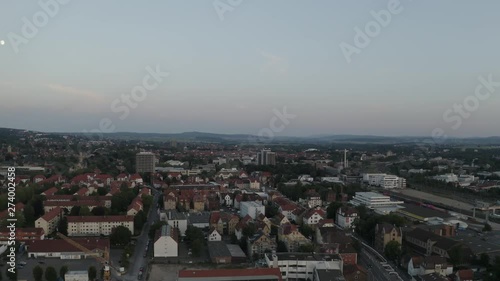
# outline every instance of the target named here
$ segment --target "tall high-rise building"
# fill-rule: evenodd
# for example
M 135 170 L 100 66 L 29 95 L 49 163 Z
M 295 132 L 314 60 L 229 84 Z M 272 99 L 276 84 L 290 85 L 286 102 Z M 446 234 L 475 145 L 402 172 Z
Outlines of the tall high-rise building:
M 276 154 L 275 152 L 271 152 L 271 150 L 267 149 L 257 153 L 257 164 L 260 165 L 276 165 Z
M 150 152 L 141 152 L 136 154 L 136 172 L 139 173 L 151 173 L 155 171 L 155 154 Z

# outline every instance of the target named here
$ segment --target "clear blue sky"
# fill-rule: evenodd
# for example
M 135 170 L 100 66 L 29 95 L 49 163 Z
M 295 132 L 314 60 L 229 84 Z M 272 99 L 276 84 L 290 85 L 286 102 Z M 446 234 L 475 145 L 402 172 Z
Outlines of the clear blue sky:
M 302 136 L 322 134 L 427 135 L 437 126 L 452 136 L 481 136 L 500 135 L 498 124 L 500 113 L 500 86 L 487 100 L 481 101 L 477 109 L 454 130 L 455 121 L 444 122 L 443 113 L 473 94 L 480 76 L 492 75 L 494 81 L 500 81 L 499 1 L 420 1 L 400 0 L 402 12 L 392 15 L 391 22 L 347 63 L 339 45 L 343 42 L 354 45 L 355 26 L 362 29 L 374 18 L 369 12 L 385 9 L 390 1 L 350 1 L 244 0 L 220 19 L 211 0 L 143 1 L 113 0 L 107 1 L 73 0 L 64 6 L 25 44 L 19 45 L 19 53 L 14 53 L 9 33 L 22 36 L 23 16 L 32 21 L 33 15 L 42 10 L 37 1 L 0 1 L 0 40 L 6 41 L 0 47 L 0 126 L 44 131 L 75 132 L 96 129 L 103 118 L 109 118 L 118 131 L 171 133 L 189 131 L 255 134 L 269 125 L 274 109 L 281 110 L 285 105 L 289 113 L 296 115 L 279 135 Z M 109 108 L 112 102 L 142 82 L 147 66 L 157 67 L 171 74 L 123 119 Z

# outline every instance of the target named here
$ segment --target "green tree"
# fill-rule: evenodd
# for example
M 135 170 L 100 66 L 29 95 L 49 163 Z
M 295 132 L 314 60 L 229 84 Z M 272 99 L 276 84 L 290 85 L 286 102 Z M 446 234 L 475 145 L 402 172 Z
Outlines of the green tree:
M 149 195 L 143 194 L 141 198 L 142 199 L 143 205 L 145 212 L 148 212 L 153 203 L 153 196 Z
M 94 216 L 102 216 L 106 215 L 108 210 L 105 207 L 101 206 L 96 206 L 98 207 L 94 207 L 91 212 Z
M 33 226 L 35 221 L 35 212 L 33 207 L 31 204 L 27 204 L 24 208 L 24 212 L 23 210 L 25 220 L 27 225 Z
M 309 253 L 314 252 L 315 249 L 313 244 L 309 243 L 301 245 L 300 245 L 298 249 L 298 252 L 305 252 Z
M 59 275 L 64 281 L 65 279 L 65 275 L 69 270 L 67 266 L 65 265 L 64 265 L 60 268 Z
M 198 257 L 200 256 L 203 249 L 203 243 L 201 239 L 197 239 L 193 241 L 191 245 L 192 249 L 193 256 Z
M 116 245 L 124 245 L 128 244 L 131 240 L 132 234 L 130 230 L 127 227 L 123 226 L 119 226 L 114 229 L 110 236 L 110 240 L 111 244 Z
M 306 237 L 309 238 L 313 236 L 314 232 L 314 230 L 312 228 L 305 224 L 302 224 L 299 228 L 300 233 Z
M 78 216 L 80 215 L 80 211 L 81 207 L 79 206 L 73 206 L 71 209 L 70 214 L 68 215 L 73 216 Z
M 480 256 L 480 261 L 481 265 L 486 266 L 484 267 L 488 267 L 490 263 L 490 258 L 488 254 L 484 253 L 483 252 Z
M 486 223 L 483 228 L 482 230 L 483 232 L 487 232 L 492 231 L 492 228 L 490 224 Z
M 88 274 L 89 280 L 95 280 L 97 277 L 97 271 L 95 267 L 94 266 L 90 266 L 88 270 Z
M 390 260 L 394 261 L 398 259 L 401 255 L 402 254 L 401 245 L 399 242 L 395 241 L 390 241 L 385 247 L 384 251 L 384 255 Z
M 57 273 L 54 267 L 50 266 L 46 268 L 45 273 L 45 279 L 48 281 L 57 281 Z
M 278 241 L 277 246 L 277 250 L 275 251 L 280 252 L 287 252 L 287 249 L 285 243 L 281 241 Z
M 456 267 L 460 265 L 463 264 L 465 258 L 464 255 L 464 251 L 461 245 L 457 245 L 457 246 L 452 247 L 449 252 L 450 258 L 450 262 L 454 265 L 452 266 Z
M 142 210 L 140 210 L 134 217 L 134 225 L 135 229 L 139 232 L 147 221 L 147 217 L 146 213 Z
M 331 202 L 327 208 L 327 218 L 330 219 L 335 219 L 336 217 L 337 210 L 341 207 L 342 207 L 342 203 L 338 202 Z
M 152 225 L 151 226 L 149 232 L 149 238 L 152 239 L 155 237 L 156 231 L 160 229 L 162 226 L 168 224 L 164 221 L 160 221 L 158 222 L 157 222 Z M 188 230 L 193 226 L 188 226 L 187 228 Z M 186 234 L 187 236 L 187 232 L 186 230 Z
M 43 277 L 43 271 L 42 267 L 41 267 L 37 265 L 38 266 L 34 267 L 32 271 L 34 280 L 37 281 L 42 281 Z
M 67 219 L 68 218 L 64 217 L 59 221 L 58 226 L 58 232 L 60 232 L 62 234 L 67 236 L 68 234 L 67 229 L 68 231 L 68 224 Z
M 81 206 L 79 213 L 80 216 L 88 216 L 92 215 L 92 214 L 89 207 L 87 206 Z

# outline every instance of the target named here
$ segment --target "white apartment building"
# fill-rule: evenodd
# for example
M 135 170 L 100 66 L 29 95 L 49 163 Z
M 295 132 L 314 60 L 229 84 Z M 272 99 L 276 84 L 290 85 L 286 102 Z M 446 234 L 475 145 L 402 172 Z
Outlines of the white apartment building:
M 355 208 L 349 207 L 342 207 L 337 210 L 336 219 L 336 221 L 337 225 L 344 229 L 350 228 L 353 227 L 353 222 L 358 218 L 358 214 Z
M 178 237 L 177 232 L 174 228 L 169 225 L 164 225 L 156 236 L 154 244 L 154 257 L 178 257 Z
M 253 219 L 256 219 L 259 215 L 260 213 L 265 214 L 265 208 L 266 207 L 261 204 L 254 201 L 250 201 L 246 202 L 241 202 L 240 205 L 240 215 L 242 218 L 248 215 Z
M 363 180 L 364 182 L 369 184 L 369 185 L 381 187 L 385 189 L 402 188 L 406 188 L 406 179 L 393 175 L 381 174 L 363 174 Z
M 134 216 L 67 216 L 68 226 L 68 236 L 90 236 L 109 235 L 112 233 L 113 229 L 119 226 L 123 226 L 129 229 L 134 234 Z
M 178 212 L 174 211 L 168 211 L 165 215 L 165 219 L 164 219 L 167 223 L 169 225 L 173 227 L 178 229 L 181 236 L 185 236 L 185 231 L 186 233 L 188 223 L 187 220 L 187 216 L 183 213 Z
M 357 206 L 363 205 L 370 209 L 372 209 L 381 213 L 385 213 L 402 208 L 398 205 L 404 203 L 404 201 L 391 201 L 390 197 L 374 192 L 356 192 L 355 196 L 354 196 L 350 202 L 352 205 Z
M 283 280 L 313 280 L 314 273 L 315 269 L 339 270 L 343 273 L 343 260 L 338 254 L 323 254 L 301 253 L 274 253 L 276 254 L 266 253 L 265 256 L 265 260 L 269 268 L 279 268 L 282 275 Z
M 449 174 L 439 175 L 433 177 L 433 179 L 446 182 L 447 183 L 454 182 L 458 182 L 458 176 L 452 173 Z
M 35 227 L 43 229 L 45 234 L 50 234 L 55 231 L 63 214 L 62 209 L 58 207 L 57 207 L 45 213 L 42 217 L 38 218 L 35 222 Z

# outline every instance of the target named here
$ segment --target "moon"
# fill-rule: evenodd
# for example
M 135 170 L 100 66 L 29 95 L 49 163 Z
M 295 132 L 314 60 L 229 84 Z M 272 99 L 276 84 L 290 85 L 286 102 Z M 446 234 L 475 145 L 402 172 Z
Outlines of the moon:
M 0 40 L 0 45 L 4 45 L 5 43 L 5 41 L 4 40 Z

